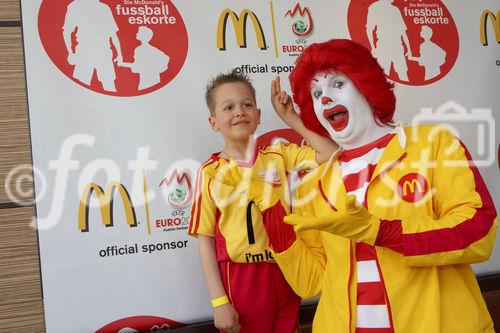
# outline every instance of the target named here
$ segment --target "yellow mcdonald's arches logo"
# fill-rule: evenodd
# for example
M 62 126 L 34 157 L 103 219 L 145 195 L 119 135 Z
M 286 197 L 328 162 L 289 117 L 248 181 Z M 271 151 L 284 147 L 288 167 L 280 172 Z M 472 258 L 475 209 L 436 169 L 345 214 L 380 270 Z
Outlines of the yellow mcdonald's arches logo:
M 406 196 L 408 195 L 408 190 L 409 190 L 411 194 L 415 193 L 415 188 L 417 188 L 418 192 L 421 193 L 424 191 L 421 184 L 420 183 L 417 179 L 412 179 L 411 181 L 409 180 L 404 181 L 403 186 L 403 195 Z
M 267 49 L 266 41 L 262 27 L 256 15 L 248 9 L 242 10 L 239 16 L 229 8 L 225 8 L 221 13 L 218 20 L 217 37 L 217 47 L 221 50 L 226 50 L 226 34 L 228 17 L 230 17 L 234 27 L 237 41 L 240 48 L 246 48 L 247 44 L 246 26 L 248 18 L 251 20 L 257 40 L 258 47 L 263 50 Z
M 496 17 L 493 12 L 489 10 L 485 10 L 482 14 L 480 21 L 480 41 L 482 45 L 487 46 L 488 44 L 487 27 L 487 23 L 489 17 L 491 22 L 497 43 L 500 43 L 500 10 L 498 11 Z
M 97 197 L 100 209 L 102 224 L 107 227 L 110 227 L 114 225 L 113 216 L 113 207 L 114 195 L 117 189 L 122 201 L 125 212 L 127 224 L 132 227 L 137 226 L 137 220 L 134 207 L 133 207 L 129 193 L 123 185 L 116 181 L 109 183 L 105 190 L 95 183 L 91 183 L 86 186 L 82 192 L 80 200 L 78 215 L 78 227 L 81 232 L 89 232 L 89 222 L 88 217 L 89 203 L 94 191 Z

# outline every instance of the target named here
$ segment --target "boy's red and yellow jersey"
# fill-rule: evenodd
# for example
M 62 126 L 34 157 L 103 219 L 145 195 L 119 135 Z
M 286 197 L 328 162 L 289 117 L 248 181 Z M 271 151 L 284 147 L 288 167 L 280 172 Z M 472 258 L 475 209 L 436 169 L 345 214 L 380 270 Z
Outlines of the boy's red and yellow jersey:
M 493 325 L 470 264 L 487 260 L 492 251 L 498 222 L 494 205 L 485 184 L 465 147 L 448 131 L 435 126 L 402 127 L 385 149 L 375 169 L 365 195 L 367 209 L 372 215 L 384 220 L 400 220 L 402 228 L 402 253 L 396 252 L 388 248 L 375 246 L 381 276 L 386 288 L 386 297 L 394 332 L 453 332 L 468 333 L 493 332 Z M 333 234 L 316 230 L 300 233 L 291 248 L 274 256 L 287 280 L 298 295 L 308 298 L 321 294 L 313 325 L 313 332 L 356 332 L 356 250 L 355 241 Z M 297 205 L 294 204 L 295 213 L 320 216 L 345 206 L 346 192 L 337 160 L 329 165 L 324 164 L 308 175 L 296 190 Z M 360 234 L 369 244 L 374 244 L 379 229 L 354 224 L 348 225 L 350 234 Z
M 221 165 L 218 154 L 214 154 L 198 169 L 188 234 L 194 236 L 203 235 L 215 238 L 217 258 L 220 262 L 228 260 L 241 263 L 248 263 L 274 260 L 269 249 L 269 241 L 262 220 L 262 214 L 255 204 L 244 193 L 243 189 L 223 185 L 212 177 L 220 169 Z M 245 174 L 247 178 L 260 177 L 268 185 L 279 189 L 279 200 L 286 212 L 290 213 L 290 196 L 287 176 L 290 172 L 310 168 L 315 164 L 315 151 L 309 146 L 300 147 L 295 144 L 280 144 L 276 145 L 257 148 L 252 159 L 249 163 L 238 163 L 237 167 L 240 174 Z M 256 195 L 266 196 L 266 186 L 262 186 L 262 192 Z

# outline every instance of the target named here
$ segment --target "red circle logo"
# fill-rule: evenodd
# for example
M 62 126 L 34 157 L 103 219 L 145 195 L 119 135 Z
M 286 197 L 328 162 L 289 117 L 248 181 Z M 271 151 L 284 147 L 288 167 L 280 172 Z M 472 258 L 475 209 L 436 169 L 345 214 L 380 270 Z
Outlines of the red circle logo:
M 162 329 L 176 328 L 185 326 L 186 325 L 166 318 L 151 316 L 133 316 L 131 317 L 123 318 L 112 322 L 97 330 L 95 333 L 115 333 L 120 331 L 126 329 L 127 332 L 135 331 L 136 332 L 149 332 L 158 330 Z
M 288 144 L 289 143 L 294 143 L 300 146 L 304 144 L 303 139 L 297 132 L 289 128 L 279 129 L 270 131 L 259 136 L 256 140 L 257 146 L 268 146 L 280 143 Z
M 181 69 L 187 56 L 188 42 L 187 31 L 181 16 L 170 0 L 143 2 L 127 0 L 44 0 L 41 5 L 38 17 L 38 25 L 40 38 L 46 52 L 52 61 L 67 77 L 84 87 L 103 94 L 118 96 L 134 96 L 149 93 L 162 87 L 174 79 Z
M 391 80 L 408 85 L 426 85 L 441 79 L 451 70 L 455 63 L 459 52 L 459 40 L 457 28 L 449 11 L 440 0 L 352 0 L 348 9 L 348 27 L 352 39 L 368 48 L 384 69 L 385 73 Z
M 404 201 L 409 202 L 416 202 L 421 200 L 427 194 L 428 190 L 428 184 L 424 176 L 420 174 L 416 173 L 410 173 L 405 175 L 400 179 L 398 183 L 397 190 L 399 195 Z

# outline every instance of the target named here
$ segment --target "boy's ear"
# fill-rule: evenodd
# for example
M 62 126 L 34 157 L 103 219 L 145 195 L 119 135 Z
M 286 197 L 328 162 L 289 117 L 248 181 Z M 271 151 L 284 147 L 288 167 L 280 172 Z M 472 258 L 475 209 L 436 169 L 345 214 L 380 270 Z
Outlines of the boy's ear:
M 209 118 L 208 116 L 208 121 L 213 131 L 218 132 L 219 130 L 219 129 L 216 123 L 215 118 L 215 117 L 210 116 Z
M 257 109 L 258 117 L 258 124 L 260 124 L 261 109 L 259 108 Z

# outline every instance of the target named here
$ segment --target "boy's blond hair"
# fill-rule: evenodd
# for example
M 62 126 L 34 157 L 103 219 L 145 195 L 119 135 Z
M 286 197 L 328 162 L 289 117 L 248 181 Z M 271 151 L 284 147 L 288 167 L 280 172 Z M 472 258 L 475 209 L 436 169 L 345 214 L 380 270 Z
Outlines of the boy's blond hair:
M 216 76 L 209 81 L 206 87 L 205 97 L 206 103 L 212 117 L 215 115 L 215 103 L 214 96 L 216 89 L 220 86 L 224 84 L 231 83 L 236 83 L 240 82 L 246 84 L 250 90 L 255 103 L 256 101 L 256 93 L 254 88 L 248 75 L 234 71 L 231 71 L 227 73 L 221 73 Z

